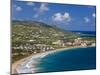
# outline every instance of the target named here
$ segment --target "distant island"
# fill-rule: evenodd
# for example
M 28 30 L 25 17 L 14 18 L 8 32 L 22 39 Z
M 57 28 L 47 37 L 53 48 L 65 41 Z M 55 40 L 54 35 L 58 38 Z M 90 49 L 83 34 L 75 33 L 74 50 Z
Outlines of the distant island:
M 67 31 L 65 31 L 55 26 L 50 25 L 43 23 L 35 21 L 21 21 L 16 20 L 12 21 L 12 63 L 13 63 L 21 59 L 31 55 L 33 54 L 33 55 L 38 53 L 42 53 L 47 51 L 51 51 L 63 48 L 80 47 L 84 47 L 95 46 L 95 37 L 87 37 L 88 36 L 86 35 L 90 36 L 94 36 L 91 34 L 82 34 L 77 32 Z M 85 37 L 81 37 L 83 36 L 87 36 Z

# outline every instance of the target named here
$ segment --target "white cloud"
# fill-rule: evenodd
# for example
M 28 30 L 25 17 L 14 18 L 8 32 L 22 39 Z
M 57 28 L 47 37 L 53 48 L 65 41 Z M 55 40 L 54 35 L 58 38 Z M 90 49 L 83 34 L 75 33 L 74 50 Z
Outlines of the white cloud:
M 32 6 L 34 6 L 34 3 L 32 2 L 27 2 L 27 5 Z
M 52 17 L 54 21 L 62 21 L 63 20 L 62 17 L 61 13 L 57 13 Z
M 40 7 L 38 8 L 34 8 L 35 12 L 36 11 L 38 12 L 33 16 L 36 18 L 42 14 L 47 11 L 49 11 L 49 8 L 47 3 L 41 3 Z
M 92 15 L 95 19 L 96 15 L 94 12 Z
M 48 11 L 50 9 L 47 7 L 47 3 L 42 3 L 40 6 L 39 11 L 41 12 Z
M 88 17 L 84 17 L 85 23 L 88 23 L 90 21 Z
M 63 13 L 65 14 L 57 13 L 55 13 L 52 17 L 53 21 L 55 21 L 60 22 L 65 21 L 69 22 L 71 19 L 71 18 L 68 12 Z
M 23 9 L 19 6 L 17 6 L 16 9 L 16 11 L 21 11 Z

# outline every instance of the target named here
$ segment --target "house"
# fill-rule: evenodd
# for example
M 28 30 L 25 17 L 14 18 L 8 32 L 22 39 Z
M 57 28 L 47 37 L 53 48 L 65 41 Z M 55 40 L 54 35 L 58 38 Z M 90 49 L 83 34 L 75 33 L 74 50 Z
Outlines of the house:
M 88 45 L 85 43 L 81 43 L 81 46 L 86 47 Z
M 61 45 L 62 43 L 62 41 L 60 40 L 56 40 L 58 41 L 52 42 L 52 44 L 57 45 Z

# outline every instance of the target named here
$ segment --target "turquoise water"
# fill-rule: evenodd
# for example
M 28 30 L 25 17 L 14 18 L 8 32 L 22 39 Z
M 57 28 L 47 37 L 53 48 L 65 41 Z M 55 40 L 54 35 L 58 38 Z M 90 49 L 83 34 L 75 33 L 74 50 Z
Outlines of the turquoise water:
M 39 69 L 35 72 L 39 73 L 46 72 L 51 72 L 66 71 L 70 71 L 79 70 L 83 70 L 96 69 L 96 47 L 90 47 L 86 48 L 79 48 L 67 50 L 62 51 L 50 54 L 43 58 L 42 59 L 38 65 L 37 66 Z

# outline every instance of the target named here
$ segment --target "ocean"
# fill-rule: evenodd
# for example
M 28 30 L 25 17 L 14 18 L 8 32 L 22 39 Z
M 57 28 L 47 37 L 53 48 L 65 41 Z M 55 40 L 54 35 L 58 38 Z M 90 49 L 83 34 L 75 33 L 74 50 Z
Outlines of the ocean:
M 38 73 L 53 72 L 68 71 L 74 71 L 78 70 L 76 71 L 83 70 L 89 70 L 96 69 L 96 47 L 86 47 L 82 48 L 75 48 L 67 50 L 58 51 L 53 53 L 51 53 L 45 56 L 36 58 L 34 60 L 34 55 L 33 58 L 30 59 L 25 62 L 18 68 L 17 69 L 18 72 L 21 73 Z M 87 35 L 83 36 L 80 37 L 87 37 L 85 38 L 89 37 L 94 38 L 96 37 L 95 32 L 88 32 L 94 36 Z
M 55 52 L 51 54 L 49 54 L 40 60 L 36 67 L 37 68 L 39 69 L 35 72 L 37 73 L 48 72 L 53 72 L 66 71 L 70 71 L 81 70 L 85 70 L 96 69 L 96 47 L 88 47 L 86 48 L 78 48 L 67 50 Z
M 73 32 L 77 32 L 83 34 L 89 34 L 96 35 L 96 31 L 71 31 Z
M 96 38 L 96 31 L 72 31 L 75 32 L 82 34 L 82 35 L 79 36 L 82 38 Z

